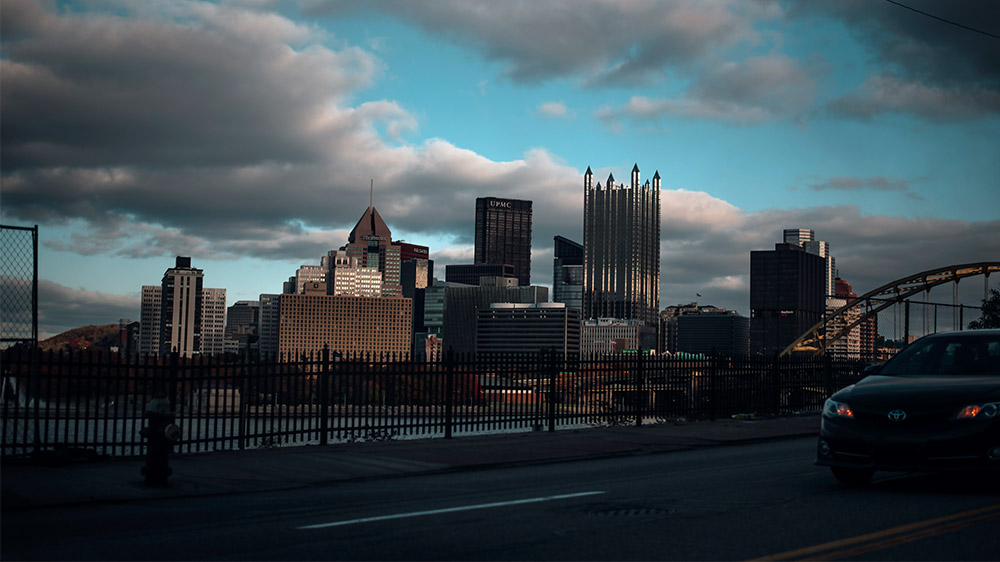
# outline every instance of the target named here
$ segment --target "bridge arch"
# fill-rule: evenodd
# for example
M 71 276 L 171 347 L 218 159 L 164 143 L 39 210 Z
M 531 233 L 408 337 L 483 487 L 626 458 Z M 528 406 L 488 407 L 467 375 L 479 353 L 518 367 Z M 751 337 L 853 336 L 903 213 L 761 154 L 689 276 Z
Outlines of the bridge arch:
M 783 350 L 780 355 L 787 356 L 794 352 L 810 352 L 817 356 L 823 354 L 832 343 L 845 336 L 858 325 L 887 308 L 904 301 L 910 297 L 942 284 L 959 281 L 964 278 L 983 275 L 988 278 L 991 273 L 1000 272 L 1000 262 L 981 262 L 977 263 L 950 266 L 922 272 L 890 282 L 861 296 L 854 298 L 846 305 L 827 315 Z M 857 318 L 831 333 L 827 333 L 827 326 L 839 323 L 855 310 L 863 311 Z

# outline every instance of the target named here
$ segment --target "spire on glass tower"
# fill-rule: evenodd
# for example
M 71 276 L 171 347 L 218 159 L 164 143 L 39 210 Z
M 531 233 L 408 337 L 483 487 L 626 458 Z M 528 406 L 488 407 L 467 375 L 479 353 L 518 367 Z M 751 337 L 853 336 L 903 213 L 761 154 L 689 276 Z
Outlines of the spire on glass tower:
M 606 184 L 609 190 L 615 187 L 615 180 L 612 173 L 609 173 L 609 175 Z
M 661 189 L 660 188 L 661 183 L 660 176 L 657 169 L 653 177 L 653 189 L 657 190 Z
M 584 175 L 584 185 L 585 189 L 593 189 L 593 173 L 589 165 Z
M 640 186 L 640 172 L 638 168 L 637 163 L 635 163 L 631 174 L 631 187 L 636 188 Z

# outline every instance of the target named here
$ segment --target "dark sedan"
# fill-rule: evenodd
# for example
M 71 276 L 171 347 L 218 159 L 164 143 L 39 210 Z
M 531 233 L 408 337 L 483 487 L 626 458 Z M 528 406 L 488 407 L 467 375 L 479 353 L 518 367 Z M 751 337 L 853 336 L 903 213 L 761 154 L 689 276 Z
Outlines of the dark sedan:
M 934 334 L 915 341 L 882 366 L 871 368 L 870 375 L 859 382 L 837 392 L 826 401 L 822 417 L 816 464 L 830 467 L 837 479 L 847 483 L 860 484 L 868 482 L 875 471 L 1000 470 L 1000 330 L 974 330 Z

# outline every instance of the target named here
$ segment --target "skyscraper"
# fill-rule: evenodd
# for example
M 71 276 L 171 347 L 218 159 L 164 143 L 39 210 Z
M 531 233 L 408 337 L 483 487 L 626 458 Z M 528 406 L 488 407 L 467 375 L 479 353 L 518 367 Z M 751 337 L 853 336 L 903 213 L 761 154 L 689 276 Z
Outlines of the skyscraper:
M 750 348 L 752 354 L 769 356 L 780 352 L 808 329 L 822 319 L 825 308 L 825 275 L 826 261 L 820 256 L 806 252 L 800 245 L 779 242 L 772 251 L 752 251 L 750 273 Z
M 613 175 L 609 175 L 605 186 L 593 183 L 593 174 L 589 166 L 584 176 L 585 203 L 584 218 L 584 319 L 595 319 L 603 317 L 640 320 L 650 326 L 657 326 L 659 295 L 660 175 L 655 173 L 651 184 L 649 180 L 641 184 L 637 163 L 632 170 L 630 185 L 616 185 Z
M 553 302 L 564 303 L 567 307 L 576 309 L 582 312 L 583 306 L 583 246 L 561 236 L 554 236 L 553 286 Z
M 201 320 L 203 300 L 203 270 L 191 267 L 191 258 L 178 256 L 175 263 L 175 267 L 167 269 L 161 281 L 160 355 L 175 351 L 185 358 L 201 352 L 202 325 Z
M 349 257 L 357 258 L 359 266 L 377 268 L 382 274 L 382 296 L 402 296 L 402 288 L 400 280 L 401 250 L 400 246 L 392 242 L 390 230 L 374 206 L 370 205 L 349 234 L 348 244 L 341 249 L 346 251 Z
M 476 199 L 475 244 L 474 260 L 476 264 L 512 265 L 519 285 L 525 286 L 530 285 L 531 239 L 532 221 L 532 201 L 526 201 L 493 197 L 485 197 Z

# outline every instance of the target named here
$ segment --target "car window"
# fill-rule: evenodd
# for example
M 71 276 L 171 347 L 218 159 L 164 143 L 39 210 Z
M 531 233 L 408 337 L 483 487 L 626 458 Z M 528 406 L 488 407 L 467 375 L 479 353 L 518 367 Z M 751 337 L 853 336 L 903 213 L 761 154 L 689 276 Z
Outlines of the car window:
M 934 338 L 919 340 L 899 353 L 896 357 L 885 364 L 878 373 L 888 375 L 957 375 L 1000 374 L 1000 339 L 977 336 L 959 336 L 951 338 Z

